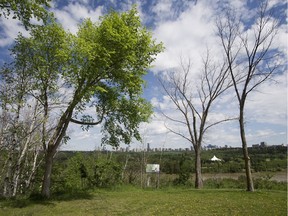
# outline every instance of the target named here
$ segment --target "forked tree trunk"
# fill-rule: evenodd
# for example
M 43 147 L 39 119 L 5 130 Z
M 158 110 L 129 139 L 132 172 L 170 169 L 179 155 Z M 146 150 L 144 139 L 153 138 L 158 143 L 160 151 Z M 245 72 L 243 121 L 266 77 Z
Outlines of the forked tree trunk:
M 78 104 L 74 101 L 73 101 L 63 114 L 60 119 L 55 131 L 51 139 L 48 144 L 48 148 L 46 149 L 44 173 L 44 176 L 42 184 L 42 189 L 41 193 L 43 197 L 48 198 L 50 197 L 50 192 L 51 178 L 53 162 L 53 158 L 57 151 L 58 147 L 59 147 L 62 140 L 65 135 L 72 115 L 74 107 Z
M 243 154 L 244 158 L 245 167 L 246 175 L 246 179 L 247 191 L 253 192 L 254 190 L 253 180 L 251 170 L 251 161 L 248 153 L 248 149 L 247 144 L 245 132 L 244 117 L 244 106 L 241 108 L 240 106 L 240 114 L 239 118 L 240 132 L 241 137 Z
M 195 188 L 199 189 L 203 188 L 202 172 L 201 169 L 201 150 L 200 148 L 202 147 L 196 147 L 195 150 Z

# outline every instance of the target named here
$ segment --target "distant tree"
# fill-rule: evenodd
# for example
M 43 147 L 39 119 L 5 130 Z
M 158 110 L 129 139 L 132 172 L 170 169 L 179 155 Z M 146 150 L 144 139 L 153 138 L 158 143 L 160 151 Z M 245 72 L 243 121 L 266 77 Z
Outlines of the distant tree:
M 248 95 L 256 90 L 256 88 L 272 76 L 273 72 L 277 72 L 277 66 L 274 59 L 278 56 L 277 49 L 271 47 L 273 41 L 277 32 L 278 21 L 271 16 L 267 7 L 269 1 L 259 1 L 257 12 L 251 21 L 251 23 L 246 23 L 245 29 L 241 28 L 241 18 L 236 16 L 237 13 L 230 8 L 226 9 L 217 21 L 218 34 L 222 44 L 224 54 L 229 67 L 229 71 L 233 84 L 235 92 L 239 105 L 239 122 L 242 145 L 245 164 L 247 185 L 247 191 L 254 191 L 253 181 L 251 173 L 251 164 L 248 152 L 245 130 L 245 125 L 244 110 Z M 247 27 L 250 31 L 245 31 Z
M 7 18 L 12 14 L 13 14 L 12 18 L 14 19 L 18 19 L 22 22 L 26 29 L 27 28 L 31 26 L 30 19 L 34 17 L 35 18 L 39 21 L 39 20 L 46 21 L 48 17 L 48 13 L 46 9 L 50 6 L 49 3 L 52 0 L 32 0 L 34 1 L 26 0 L 1 0 L 0 5 L 0 17 L 3 16 Z
M 130 143 L 133 137 L 140 141 L 140 137 L 138 129 L 140 122 L 147 121 L 152 112 L 151 104 L 141 97 L 144 83 L 143 76 L 156 56 L 162 49 L 162 44 L 156 44 L 151 35 L 141 24 L 135 8 L 128 12 L 120 14 L 113 12 L 101 18 L 100 22 L 94 23 L 86 19 L 79 27 L 79 32 L 75 35 L 65 32 L 61 26 L 53 22 L 46 25 L 33 28 L 31 32 L 31 37 L 25 38 L 20 35 L 13 50 L 17 65 L 22 65 L 23 69 L 32 71 L 35 89 L 33 94 L 42 104 L 46 121 L 53 119 L 55 128 L 49 137 L 43 128 L 43 147 L 45 151 L 45 170 L 42 188 L 42 196 L 50 197 L 50 189 L 53 158 L 59 146 L 65 139 L 68 126 L 70 122 L 82 125 L 85 130 L 94 125 L 102 124 L 103 139 L 101 143 L 116 146 L 120 143 Z M 96 118 L 89 115 L 83 115 L 87 106 L 94 107 Z M 59 102 L 57 118 L 51 115 L 52 110 L 55 110 L 54 101 Z M 69 90 L 70 94 L 61 94 L 61 88 L 63 93 Z
M 183 118 L 183 120 L 169 115 L 163 112 L 164 116 L 169 120 L 181 126 L 184 126 L 185 130 L 183 131 L 176 130 L 175 128 L 167 127 L 173 133 L 187 140 L 194 147 L 195 155 L 195 188 L 202 188 L 203 186 L 201 167 L 201 157 L 202 143 L 205 135 L 208 129 L 224 121 L 227 121 L 231 119 L 224 119 L 213 122 L 208 121 L 208 116 L 217 98 L 221 96 L 231 85 L 231 82 L 227 79 L 229 75 L 227 65 L 225 64 L 217 66 L 213 63 L 208 51 L 206 56 L 203 60 L 203 71 L 201 71 L 199 79 L 193 81 L 190 61 L 186 66 L 182 61 L 180 71 L 164 73 L 162 77 L 159 79 L 162 87 L 169 98 L 175 106 L 178 112 Z

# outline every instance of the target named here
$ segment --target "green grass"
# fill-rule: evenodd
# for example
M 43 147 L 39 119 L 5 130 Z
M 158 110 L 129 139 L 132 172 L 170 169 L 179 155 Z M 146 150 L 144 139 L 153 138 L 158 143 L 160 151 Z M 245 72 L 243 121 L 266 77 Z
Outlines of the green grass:
M 109 216 L 114 215 L 174 215 L 244 215 L 254 215 L 274 215 L 287 215 L 287 195 L 286 191 L 259 191 L 252 193 L 241 190 L 201 190 L 172 188 L 156 190 L 144 190 L 126 187 L 113 190 L 100 190 L 88 193 L 87 192 L 71 194 L 60 194 L 47 201 L 38 201 L 34 198 L 29 200 L 2 200 L 0 203 L 0 215 L 57 215 L 78 215 L 101 215 L 105 215 Z

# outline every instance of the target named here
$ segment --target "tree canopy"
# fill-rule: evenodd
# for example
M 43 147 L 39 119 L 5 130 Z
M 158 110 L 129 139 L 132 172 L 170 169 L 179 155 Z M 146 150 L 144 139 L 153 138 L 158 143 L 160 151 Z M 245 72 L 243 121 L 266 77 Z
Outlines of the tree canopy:
M 14 0 L 2 0 L 0 3 L 0 17 L 3 16 L 7 19 L 12 13 L 12 18 L 15 19 L 19 19 L 27 29 L 31 25 L 30 20 L 33 17 L 37 19 L 38 21 L 41 20 L 45 22 L 48 16 L 48 13 L 46 9 L 50 6 L 49 3 L 52 0 L 36 0 L 32 1 Z
M 44 26 L 39 26 L 32 29 L 30 39 L 19 35 L 13 50 L 15 57 L 15 65 L 30 72 L 31 80 L 34 80 L 33 94 L 43 104 L 51 102 L 53 97 L 59 96 L 60 83 L 73 91 L 73 95 L 68 101 L 66 97 L 66 105 L 73 107 L 73 118 L 65 119 L 85 126 L 94 124 L 104 121 L 103 128 L 105 132 L 104 143 L 116 145 L 122 141 L 126 143 L 130 143 L 132 135 L 139 139 L 139 134 L 136 129 L 141 121 L 147 121 L 151 113 L 151 105 L 141 97 L 144 82 L 143 77 L 156 54 L 162 50 L 161 44 L 156 44 L 147 30 L 142 27 L 136 10 L 133 9 L 127 13 L 119 14 L 114 12 L 102 17 L 99 23 L 94 23 L 88 19 L 81 24 L 76 35 L 65 32 L 59 24 L 52 22 Z M 86 105 L 95 107 L 96 118 L 89 115 L 81 115 L 84 111 Z
M 29 77 L 31 84 L 26 96 L 39 101 L 43 108 L 42 144 L 46 153 L 46 171 L 45 176 L 49 178 L 52 166 L 52 159 L 66 134 L 67 129 L 70 122 L 82 125 L 83 129 L 95 125 L 102 124 L 103 139 L 101 143 L 116 146 L 122 143 L 129 144 L 133 138 L 140 140 L 139 126 L 141 122 L 147 122 L 152 112 L 152 108 L 149 102 L 142 98 L 143 89 L 145 82 L 143 78 L 157 54 L 162 51 L 162 44 L 157 44 L 152 38 L 152 34 L 143 27 L 137 14 L 135 7 L 129 11 L 121 14 L 112 12 L 100 18 L 99 22 L 94 23 L 89 19 L 83 21 L 75 35 L 65 31 L 61 25 L 53 21 L 41 26 L 35 26 L 31 28 L 31 37 L 25 38 L 21 34 L 17 37 L 15 45 L 12 50 L 13 55 L 15 60 L 10 69 L 19 73 L 27 72 L 25 78 Z M 43 188 L 45 196 L 49 196 L 48 188 L 51 183 L 47 183 Z M 48 123 L 50 128 L 49 137 L 47 129 Z M 44 182 L 48 180 L 44 178 Z

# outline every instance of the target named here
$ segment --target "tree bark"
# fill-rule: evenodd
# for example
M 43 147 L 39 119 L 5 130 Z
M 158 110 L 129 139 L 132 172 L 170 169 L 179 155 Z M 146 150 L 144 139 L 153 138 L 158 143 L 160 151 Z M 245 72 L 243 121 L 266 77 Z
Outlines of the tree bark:
M 54 153 L 49 148 L 48 150 L 45 157 L 45 165 L 44 170 L 45 168 L 44 178 L 42 184 L 42 189 L 41 193 L 43 197 L 48 198 L 50 197 L 50 193 L 51 177 L 53 161 Z
M 48 198 L 50 197 L 51 174 L 52 172 L 53 158 L 56 153 L 59 146 L 65 134 L 69 124 L 73 111 L 73 110 L 77 103 L 75 99 L 70 105 L 63 114 L 60 119 L 57 126 L 55 131 L 51 139 L 48 143 L 48 148 L 46 149 L 45 162 L 45 169 L 44 176 L 42 184 L 42 189 L 41 193 L 43 197 Z
M 11 197 L 12 191 L 11 184 L 12 168 L 12 155 L 10 155 L 7 162 L 7 169 L 4 180 L 3 195 L 4 197 L 9 198 Z M 12 154 L 11 152 L 10 154 Z
M 33 182 L 32 184 L 34 177 L 35 179 L 35 175 L 36 171 L 42 160 L 42 159 L 38 162 L 40 163 L 37 163 L 38 159 L 39 151 L 37 148 L 38 147 L 35 147 L 35 151 L 33 161 L 33 165 L 31 169 L 31 172 L 26 182 L 26 189 L 29 189 L 33 187 Z
M 195 149 L 195 187 L 196 189 L 200 189 L 203 188 L 202 172 L 201 169 L 201 150 L 200 148 L 202 147 L 198 147 L 196 148 Z
M 22 150 L 20 150 L 20 154 L 18 158 L 16 166 L 13 177 L 13 192 L 12 196 L 15 197 L 17 194 L 18 189 L 19 185 L 19 181 L 20 175 L 22 171 L 21 169 L 22 169 L 23 160 L 28 151 L 28 148 L 30 144 L 31 146 L 31 141 L 33 137 L 33 134 L 32 134 L 36 121 L 36 114 L 37 106 L 35 106 L 35 108 L 34 117 L 29 129 L 28 134 L 29 134 L 27 139 L 25 142 Z
M 240 106 L 240 115 L 239 117 L 240 133 L 242 143 L 242 147 L 244 159 L 246 175 L 246 179 L 247 191 L 253 192 L 254 190 L 253 180 L 251 170 L 251 161 L 248 152 L 247 142 L 246 139 L 244 121 L 244 107 Z

